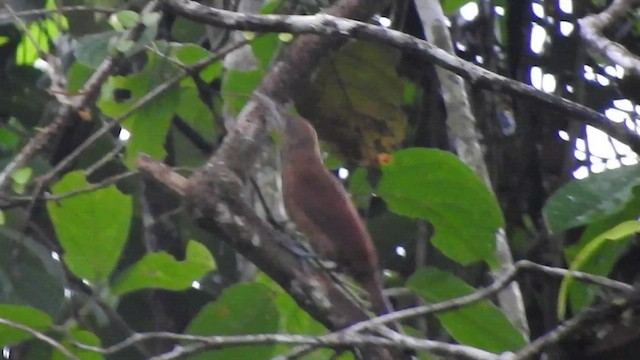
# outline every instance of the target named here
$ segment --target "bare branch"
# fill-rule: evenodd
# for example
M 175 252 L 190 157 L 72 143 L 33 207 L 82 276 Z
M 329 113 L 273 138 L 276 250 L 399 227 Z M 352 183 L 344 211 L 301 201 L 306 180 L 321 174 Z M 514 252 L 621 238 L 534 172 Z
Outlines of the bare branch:
M 599 55 L 606 58 L 613 63 L 621 66 L 627 70 L 637 75 L 640 75 L 640 58 L 631 52 L 622 45 L 607 38 L 602 34 L 603 30 L 628 15 L 632 7 L 633 0 L 614 0 L 606 10 L 598 14 L 592 14 L 578 20 L 580 31 L 580 35 L 590 49 Z
M 557 96 L 543 92 L 525 84 L 494 73 L 450 54 L 424 41 L 407 34 L 394 30 L 361 22 L 324 14 L 309 16 L 283 15 L 258 15 L 244 14 L 208 7 L 189 0 L 162 0 L 173 12 L 195 21 L 225 28 L 252 31 L 287 32 L 298 34 L 312 34 L 325 35 L 331 38 L 351 38 L 381 43 L 416 54 L 426 61 L 433 63 L 463 77 L 472 85 L 485 89 L 497 91 L 513 96 L 522 96 L 530 100 L 543 103 L 570 116 L 568 118 L 589 124 L 607 133 L 630 146 L 635 152 L 640 152 L 640 140 L 635 132 L 629 129 L 623 124 L 614 123 L 603 115 L 585 106 Z M 276 100 L 287 99 L 276 93 Z M 272 97 L 271 91 L 261 91 Z
M 370 335 L 350 333 L 343 333 L 338 336 L 332 335 L 318 336 L 275 334 L 266 334 L 227 336 L 207 336 L 185 335 L 163 332 L 135 334 L 122 342 L 107 348 L 102 348 L 75 342 L 74 345 L 81 349 L 107 355 L 116 353 L 138 342 L 156 339 L 166 339 L 176 341 L 182 341 L 197 342 L 191 345 L 177 346 L 173 351 L 151 358 L 157 360 L 164 360 L 175 359 L 208 350 L 239 346 L 252 345 L 284 344 L 289 345 L 309 345 L 315 347 L 337 347 L 371 345 L 402 349 L 410 348 L 444 356 L 474 360 L 497 360 L 497 355 L 485 351 L 462 345 L 450 344 L 438 341 L 425 340 L 404 336 L 391 340 Z M 274 359 L 283 359 L 284 357 L 278 356 Z
M 117 183 L 118 181 L 138 175 L 138 171 L 129 171 L 106 178 L 98 182 L 84 188 L 78 189 L 62 194 L 43 194 L 36 198 L 33 196 L 10 196 L 1 198 L 7 202 L 0 205 L 0 209 L 7 209 L 24 204 L 39 200 L 46 201 L 56 201 L 76 196 L 103 188 Z
M 638 305 L 634 299 L 600 309 L 586 311 L 562 324 L 552 331 L 520 350 L 517 355 L 507 353 L 496 355 L 466 346 L 419 339 L 395 333 L 388 329 L 376 328 L 387 336 L 386 338 L 356 333 L 367 328 L 374 328 L 384 323 L 400 319 L 455 310 L 489 298 L 502 289 L 522 271 L 536 271 L 550 276 L 563 277 L 569 275 L 578 280 L 607 287 L 631 295 L 634 291 L 632 286 L 602 277 L 582 272 L 550 267 L 526 261 L 520 261 L 515 264 L 514 271 L 497 280 L 492 284 L 469 295 L 442 302 L 414 308 L 362 322 L 336 333 L 320 336 L 289 335 L 281 334 L 268 334 L 233 336 L 205 336 L 178 334 L 166 332 L 135 333 L 121 342 L 105 348 L 97 347 L 77 342 L 73 344 L 81 349 L 107 355 L 116 353 L 141 342 L 156 339 L 167 339 L 177 341 L 195 342 L 195 344 L 178 347 L 172 352 L 161 355 L 156 359 L 172 359 L 202 351 L 225 347 L 272 344 L 307 345 L 275 358 L 282 359 L 298 356 L 312 348 L 321 347 L 352 346 L 372 344 L 393 348 L 421 350 L 444 356 L 456 356 L 467 359 L 523 359 L 539 351 L 553 342 L 557 342 L 571 332 L 578 330 L 585 321 L 592 321 L 605 318 L 601 313 L 615 311 L 620 312 L 624 309 Z
M 480 301 L 486 300 L 499 292 L 509 285 L 521 271 L 533 271 L 540 272 L 546 275 L 558 277 L 572 276 L 576 280 L 609 288 L 623 293 L 628 295 L 634 293 L 634 288 L 630 285 L 603 277 L 582 272 L 540 265 L 527 260 L 521 260 L 514 264 L 514 267 L 505 272 L 490 285 L 484 288 L 479 289 L 468 295 L 437 303 L 401 310 L 365 321 L 361 322 L 333 334 L 338 334 L 346 332 L 355 332 L 389 323 L 421 316 L 451 311 L 465 307 Z M 292 350 L 288 356 L 293 357 L 308 352 L 312 348 L 306 346 Z M 403 336 L 397 333 L 394 338 Z
M 7 20 L 14 19 L 13 15 L 14 15 L 20 18 L 24 18 L 42 16 L 59 13 L 82 12 L 89 12 L 110 14 L 118 11 L 118 9 L 108 8 L 103 7 L 85 6 L 64 6 L 54 9 L 37 9 L 14 12 L 14 14 L 0 14 L 0 23 L 1 23 Z
M 67 349 L 60 343 L 54 339 L 43 333 L 35 329 L 25 325 L 18 323 L 2 318 L 0 318 L 0 324 L 16 329 L 26 332 L 33 336 L 37 339 L 51 346 L 62 353 L 67 359 L 76 360 L 80 360 Z
M 622 313 L 628 309 L 637 308 L 640 304 L 640 300 L 636 292 L 627 298 L 622 298 L 617 301 L 594 308 L 585 310 L 573 318 L 565 321 L 549 332 L 540 337 L 520 350 L 514 356 L 506 358 L 509 360 L 524 360 L 529 359 L 541 352 L 545 348 L 581 331 L 589 328 L 589 325 L 598 323 L 617 322 Z
M 491 285 L 480 289 L 468 295 L 441 302 L 398 311 L 357 324 L 344 331 L 358 331 L 366 327 L 378 325 L 424 315 L 438 313 L 455 310 L 483 300 L 487 299 L 502 290 L 522 271 L 536 271 L 549 276 L 560 277 L 570 276 L 574 279 L 587 283 L 601 286 L 627 294 L 633 293 L 635 289 L 631 285 L 600 276 L 595 275 L 583 272 L 551 267 L 534 263 L 527 260 L 522 260 L 515 263 L 513 268 L 502 275 L 494 281 Z

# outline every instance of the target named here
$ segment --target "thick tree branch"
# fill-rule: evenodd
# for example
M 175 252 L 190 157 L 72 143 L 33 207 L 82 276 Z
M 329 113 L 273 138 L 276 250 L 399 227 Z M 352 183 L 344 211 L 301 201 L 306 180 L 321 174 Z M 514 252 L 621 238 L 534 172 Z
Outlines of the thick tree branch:
M 230 244 L 269 275 L 292 295 L 301 306 L 330 329 L 338 329 L 365 319 L 366 315 L 323 272 L 310 268 L 306 261 L 287 248 L 288 240 L 258 217 L 246 200 L 242 198 L 245 181 L 266 136 L 265 110 L 260 102 L 250 101 L 238 118 L 236 126 L 227 136 L 216 153 L 189 179 L 179 180 L 170 176 L 165 178 L 165 184 L 184 194 L 190 214 L 204 227 L 222 235 Z M 257 90 L 280 103 L 284 103 L 300 91 L 309 74 L 328 51 L 341 45 L 349 37 L 386 43 L 404 50 L 416 52 L 425 59 L 454 72 L 480 87 L 521 95 L 542 102 L 591 124 L 637 147 L 640 143 L 630 131 L 611 122 L 600 114 L 579 104 L 541 92 L 531 87 L 492 73 L 449 54 L 413 37 L 395 31 L 329 15 L 306 16 L 266 16 L 248 15 L 213 9 L 185 0 L 163 0 L 168 9 L 196 21 L 236 29 L 260 31 L 282 31 L 328 35 L 323 38 L 311 35 L 300 35 L 290 46 L 283 57 L 264 79 Z M 357 8 L 357 1 L 345 1 L 334 15 L 351 18 L 348 4 Z M 139 163 L 141 170 L 153 175 L 151 161 L 144 159 Z M 353 16 L 366 21 L 369 16 Z
M 334 281 L 326 272 L 312 267 L 305 258 L 300 256 L 299 251 L 291 249 L 291 240 L 275 230 L 259 217 L 243 196 L 245 182 L 266 137 L 265 117 L 268 113 L 261 102 L 250 101 L 238 117 L 235 128 L 230 131 L 215 154 L 186 181 L 173 176 L 156 177 L 158 168 L 162 165 L 141 157 L 139 164 L 141 170 L 161 181 L 179 193 L 183 192 L 187 210 L 202 227 L 218 234 L 233 247 L 277 282 L 309 313 L 328 328 L 335 330 L 368 319 L 368 315 Z M 304 83 L 319 62 L 330 50 L 343 44 L 346 39 L 342 37 L 321 37 L 313 35 L 305 35 L 297 38 L 288 48 L 281 60 L 276 63 L 265 77 L 257 90 L 281 104 L 303 89 Z M 330 10 L 337 16 L 367 19 L 383 5 L 385 1 L 341 0 Z M 382 348 L 366 349 L 368 359 L 389 359 L 397 357 Z
M 471 108 L 464 81 L 460 76 L 454 75 L 441 68 L 436 68 L 436 73 L 438 77 L 447 114 L 447 131 L 455 151 L 461 161 L 471 168 L 490 190 L 494 190 L 489 174 L 481 143 L 482 136 L 476 125 L 476 119 Z M 439 0 L 415 0 L 416 9 L 421 19 L 426 39 L 441 49 L 454 56 L 453 42 L 445 21 L 445 17 Z M 521 291 L 518 282 L 512 282 L 505 291 L 500 292 L 498 296 L 500 307 L 510 321 L 521 333 L 525 339 L 529 340 L 530 332 Z M 491 271 L 495 276 L 513 267 L 513 257 L 507 239 L 505 230 L 501 228 L 496 231 L 496 255 L 500 267 Z

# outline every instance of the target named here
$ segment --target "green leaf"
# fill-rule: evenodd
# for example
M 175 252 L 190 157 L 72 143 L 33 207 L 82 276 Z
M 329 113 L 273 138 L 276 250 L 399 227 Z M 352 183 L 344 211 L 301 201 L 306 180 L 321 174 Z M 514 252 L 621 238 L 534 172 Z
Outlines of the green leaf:
M 254 55 L 258 61 L 260 66 L 260 70 L 266 70 L 270 65 L 278 47 L 281 42 L 277 34 L 265 34 L 252 40 L 251 45 L 252 50 Z
M 174 59 L 186 66 L 191 66 L 208 57 L 210 54 L 206 49 L 194 44 L 184 44 L 172 47 L 171 53 Z M 218 61 L 204 68 L 199 74 L 201 79 L 206 82 L 211 82 L 212 80 L 221 76 L 223 67 L 222 62 Z
M 603 244 L 609 240 L 616 241 L 627 239 L 631 235 L 640 231 L 640 221 L 633 220 L 624 222 L 592 239 L 575 257 L 574 261 L 570 264 L 570 270 L 578 271 L 592 257 Z M 559 319 L 561 320 L 565 319 L 567 300 L 568 288 L 572 281 L 572 277 L 568 275 L 564 277 L 559 290 L 558 307 L 557 311 Z
M 176 86 L 166 91 L 152 100 L 147 104 L 130 115 L 122 124 L 132 135 L 127 143 L 127 151 L 125 157 L 125 163 L 132 169 L 135 165 L 136 157 L 140 151 L 160 160 L 166 156 L 164 145 L 166 135 L 173 116 L 180 101 L 180 89 Z M 170 67 L 166 61 L 162 62 L 152 53 L 148 53 L 148 62 L 142 71 L 126 76 L 112 76 L 101 89 L 101 96 L 97 104 L 100 109 L 107 117 L 119 117 L 129 110 L 139 99 L 146 95 L 148 91 L 177 73 L 177 69 Z M 130 97 L 124 100 L 117 98 L 116 93 L 128 92 Z
M 525 340 L 517 329 L 510 323 L 505 315 L 494 305 L 488 301 L 483 301 L 453 311 L 435 314 L 437 318 L 449 334 L 457 341 L 463 344 L 496 353 L 518 349 L 526 344 Z M 460 279 L 446 272 L 433 268 L 427 268 L 417 272 L 408 279 L 407 286 L 421 297 L 426 303 L 436 303 L 471 294 L 476 290 Z
M 32 306 L 45 312 L 54 318 L 59 316 L 63 309 L 65 278 L 64 271 L 59 261 L 54 260 L 51 251 L 29 236 L 14 230 L 8 227 L 0 228 L 0 303 L 8 303 Z
M 39 310 L 27 306 L 0 304 L 0 318 L 6 320 L 27 326 L 40 331 L 46 331 L 52 324 L 52 320 L 47 314 Z M 32 337 L 32 335 L 28 333 L 0 323 L 0 345 L 5 346 L 14 344 Z
M 146 27 L 153 27 L 157 26 L 162 16 L 159 12 L 150 12 L 148 13 L 143 13 L 142 17 L 142 21 Z
M 348 187 L 351 198 L 355 205 L 359 208 L 366 208 L 369 204 L 373 191 L 373 190 L 367 179 L 367 172 L 366 168 L 359 167 L 350 175 L 348 179 L 349 183 Z
M 236 115 L 240 112 L 251 95 L 264 76 L 264 71 L 260 70 L 253 71 L 227 71 L 223 79 L 221 92 L 225 105 L 228 109 L 229 113 Z
M 405 83 L 396 70 L 400 60 L 400 52 L 385 45 L 362 41 L 356 41 L 350 43 L 323 61 L 317 73 L 306 90 L 308 98 L 314 100 L 295 103 L 300 114 L 313 120 L 319 133 L 325 141 L 332 143 L 339 154 L 349 162 L 374 161 L 380 152 L 392 152 L 406 136 L 407 128 L 407 117 L 403 108 L 403 95 Z
M 82 88 L 84 84 L 90 77 L 93 73 L 93 69 L 89 68 L 88 66 L 84 65 L 79 62 L 76 62 L 72 64 L 67 73 L 67 90 L 72 93 L 77 92 Z
M 128 52 L 128 51 L 132 50 L 136 43 L 133 41 L 129 39 L 122 39 L 116 43 L 116 48 L 119 52 L 124 53 Z
M 195 241 L 189 241 L 187 248 L 186 257 L 184 261 L 178 261 L 168 253 L 162 252 L 146 254 L 142 259 L 128 269 L 116 282 L 112 289 L 115 294 L 120 295 L 141 289 L 152 288 L 170 290 L 185 290 L 191 287 L 193 282 L 199 280 L 207 273 L 215 268 L 215 263 L 213 258 L 205 246 Z
M 417 148 L 411 148 L 394 153 L 390 163 L 382 167 L 383 176 L 378 186 L 377 194 L 383 198 L 392 212 L 409 217 L 427 220 L 434 226 L 435 232 L 431 242 L 447 256 L 462 264 L 483 260 L 491 265 L 495 264 L 495 231 L 504 224 L 502 213 L 493 195 L 473 172 L 452 154 L 440 150 Z
M 47 202 L 47 208 L 55 229 L 58 239 L 64 250 L 64 261 L 72 272 L 79 277 L 96 284 L 106 284 L 109 276 L 116 265 L 128 236 L 132 212 L 132 201 L 130 197 L 122 194 L 113 185 L 108 187 L 61 200 L 57 202 Z M 69 173 L 53 187 L 53 194 L 62 194 L 89 186 L 83 174 L 77 171 Z
M 296 301 L 276 283 L 270 278 L 263 273 L 259 273 L 256 278 L 256 282 L 267 286 L 275 296 L 273 301 L 280 316 L 280 320 L 279 333 L 312 335 L 322 335 L 327 333 L 327 329 L 313 318 L 295 302 Z M 317 349 L 313 353 L 304 357 L 305 360 L 323 360 L 331 358 L 333 351 L 328 349 Z M 289 345 L 277 345 L 276 349 L 276 353 L 284 353 L 291 348 Z
M 458 11 L 462 5 L 464 5 L 469 2 L 471 1 L 468 0 L 446 0 L 442 1 L 442 8 L 444 13 L 448 15 L 452 14 Z
M 203 24 L 197 23 L 182 17 L 177 17 L 171 27 L 171 38 L 175 41 L 181 43 L 195 43 L 199 41 L 206 32 L 206 28 Z
M 281 5 L 282 1 L 280 0 L 268 0 L 263 3 L 263 4 L 261 8 L 258 13 L 261 14 L 273 14 L 278 8 Z
M 278 332 L 280 316 L 274 304 L 274 294 L 267 286 L 257 283 L 235 285 L 226 289 L 216 302 L 206 305 L 202 309 L 189 325 L 186 332 L 195 335 L 241 335 L 267 333 L 273 333 Z M 258 360 L 271 358 L 274 353 L 275 345 L 232 347 L 215 351 L 210 351 L 188 358 L 195 359 L 211 360 L 220 359 L 247 359 Z
M 205 139 L 211 141 L 214 139 L 215 131 L 213 115 L 210 110 L 200 99 L 197 89 L 193 87 L 183 87 L 180 91 L 179 103 L 176 109 L 176 113 Z
M 15 134 L 10 131 L 4 129 L 0 129 L 0 151 L 3 153 L 7 153 L 16 148 L 20 141 L 19 137 Z
M 604 232 L 625 221 L 637 219 L 640 214 L 640 198 L 638 193 L 640 190 L 637 186 L 634 190 L 635 195 L 633 201 L 628 202 L 623 210 L 614 214 L 593 222 L 588 225 L 582 233 L 579 241 L 575 244 L 565 249 L 565 257 L 568 264 L 572 263 L 578 254 L 585 247 L 596 237 Z M 617 261 L 623 253 L 628 247 L 628 241 L 610 241 L 602 244 L 590 258 L 581 267 L 581 271 L 596 275 L 604 276 L 608 276 Z M 568 288 L 568 296 L 571 308 L 575 312 L 591 304 L 600 288 L 598 286 L 581 282 L 573 282 Z
M 90 68 L 93 69 L 97 68 L 100 63 L 109 55 L 109 45 L 112 38 L 116 38 L 120 33 L 113 31 L 109 31 L 107 32 L 87 35 L 78 39 L 78 43 L 75 48 L 74 52 L 77 62 Z
M 327 333 L 326 328 L 312 317 L 296 303 L 294 299 L 276 283 L 270 278 L 263 273 L 259 273 L 256 278 L 256 282 L 267 286 L 274 295 L 273 301 L 280 314 L 280 328 L 282 332 L 297 334 L 318 335 Z
M 18 169 L 11 174 L 11 178 L 13 179 L 12 188 L 15 192 L 20 194 L 24 193 L 25 187 L 33 172 L 32 168 L 26 167 Z
M 120 31 L 132 28 L 136 26 L 140 19 L 139 13 L 129 10 L 122 10 L 111 16 L 109 22 L 114 28 L 116 30 Z
M 543 215 L 550 230 L 556 233 L 578 226 L 586 224 L 621 210 L 624 205 L 631 197 L 632 188 L 640 184 L 640 164 L 603 172 L 599 174 L 595 174 L 581 180 L 572 181 L 555 192 L 547 201 L 543 209 Z
M 130 131 L 131 136 L 127 144 L 127 152 L 125 156 L 125 164 L 131 168 L 135 168 L 136 159 L 139 153 L 144 153 L 156 159 L 163 159 L 166 155 L 166 151 L 164 146 L 165 138 L 178 103 L 180 94 L 178 89 L 174 88 L 157 97 L 154 101 L 134 113 L 122 123 L 125 128 Z
M 45 53 L 49 53 L 50 42 L 58 37 L 61 27 L 54 21 L 50 19 L 46 19 L 32 22 L 27 26 L 31 37 L 23 36 L 16 51 L 16 61 L 17 65 L 32 65 L 39 56 L 37 51 L 41 50 Z M 37 43 L 38 50 L 32 41 L 33 38 Z
M 27 167 L 23 167 L 19 169 L 18 169 L 11 174 L 11 177 L 16 183 L 21 184 L 26 184 L 31 177 L 33 171 L 31 168 Z

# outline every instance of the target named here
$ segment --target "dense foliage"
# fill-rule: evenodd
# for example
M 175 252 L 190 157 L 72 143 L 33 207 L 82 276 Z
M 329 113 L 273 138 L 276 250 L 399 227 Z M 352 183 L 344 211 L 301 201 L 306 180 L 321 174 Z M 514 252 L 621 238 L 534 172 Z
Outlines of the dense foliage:
M 523 295 L 525 313 L 515 313 L 490 293 L 455 310 L 414 317 L 406 322 L 407 334 L 476 348 L 475 358 L 525 349 L 555 359 L 603 359 L 633 350 L 635 338 L 613 344 L 609 337 L 635 322 L 624 284 L 636 281 L 638 249 L 634 241 L 640 215 L 638 149 L 637 75 L 597 53 L 579 35 L 578 19 L 608 8 L 604 1 L 445 1 L 441 1 L 457 56 L 469 62 L 449 67 L 468 81 L 465 90 L 477 125 L 479 164 L 457 155 L 468 139 L 455 138 L 454 112 L 439 62 L 402 47 L 395 38 L 344 39 L 345 45 L 323 50 L 323 57 L 287 100 L 318 129 L 326 164 L 344 183 L 374 239 L 388 286 L 410 291 L 391 291 L 397 309 L 441 302 L 474 294 L 514 267 L 506 257 L 599 275 L 600 287 L 562 271 L 546 276 L 522 263 L 516 278 Z M 326 334 L 328 320 L 309 310 L 296 294 L 239 255 L 243 250 L 214 218 L 202 228 L 194 221 L 193 210 L 185 211 L 183 195 L 139 170 L 139 154 L 147 154 L 188 179 L 218 151 L 245 110 L 253 92 L 264 84 L 297 36 L 295 25 L 252 25 L 269 31 L 245 32 L 251 25 L 207 25 L 177 11 L 165 1 L 86 0 L 8 1 L 0 11 L 0 212 L 0 341 L 7 359 L 167 359 L 181 357 L 209 359 L 268 359 L 290 350 L 295 340 L 250 341 L 219 347 L 177 335 Z M 264 138 L 257 161 L 246 159 L 245 191 L 229 195 L 248 200 L 273 229 L 292 235 L 279 196 L 278 133 Z M 429 2 L 402 0 L 389 5 L 378 1 L 374 23 L 424 40 L 426 28 L 418 6 Z M 279 14 L 314 14 L 334 2 L 272 1 L 211 1 L 206 4 L 240 13 Z M 601 122 L 581 118 L 571 105 L 525 96 L 497 78 L 476 76 L 474 64 L 552 95 L 580 103 L 612 119 Z M 638 25 L 630 9 L 605 34 L 632 52 L 638 50 Z M 532 350 L 530 343 L 590 309 L 607 313 Z M 327 347 L 305 355 L 305 359 L 330 358 L 333 350 Z M 137 333 L 165 332 L 143 342 Z M 495 235 L 506 234 L 508 249 L 502 249 Z M 628 136 L 619 140 L 606 135 L 609 129 Z M 518 314 L 525 316 L 529 330 L 517 324 Z M 196 343 L 193 354 L 178 351 Z M 421 358 L 434 358 L 427 352 L 417 352 Z M 605 283 L 605 276 L 621 282 Z M 338 357 L 354 358 L 349 351 Z

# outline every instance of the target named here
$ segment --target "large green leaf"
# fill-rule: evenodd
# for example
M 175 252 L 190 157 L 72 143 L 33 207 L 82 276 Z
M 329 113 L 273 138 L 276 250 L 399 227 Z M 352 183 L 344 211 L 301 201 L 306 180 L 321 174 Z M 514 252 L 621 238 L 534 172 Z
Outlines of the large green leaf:
M 172 46 L 171 51 L 172 57 L 184 65 L 189 66 L 193 65 L 202 60 L 210 56 L 210 52 L 200 46 L 193 44 L 183 44 L 176 46 Z M 210 82 L 215 78 L 220 77 L 222 72 L 222 63 L 218 61 L 204 68 L 199 74 L 203 81 Z
M 225 290 L 216 302 L 206 305 L 191 322 L 187 329 L 187 333 L 198 335 L 242 335 L 278 332 L 280 316 L 274 304 L 274 294 L 267 286 L 257 283 L 235 285 Z M 190 359 L 250 359 L 255 360 L 271 358 L 274 352 L 275 346 L 256 346 L 236 347 L 203 353 L 189 358 Z
M 174 88 L 161 95 L 151 103 L 131 115 L 127 120 L 123 122 L 123 126 L 130 131 L 131 136 L 127 144 L 127 150 L 125 158 L 125 162 L 129 167 L 134 168 L 137 157 L 139 153 L 144 153 L 152 157 L 163 160 L 166 155 L 166 151 L 164 146 L 165 138 L 178 103 L 179 95 L 178 89 Z
M 548 200 L 543 210 L 543 214 L 550 230 L 556 233 L 597 220 L 621 210 L 624 205 L 631 197 L 632 188 L 640 184 L 640 165 L 633 165 L 592 175 L 582 180 L 572 181 L 555 192 Z
M 363 160 L 373 161 L 379 152 L 392 152 L 405 137 L 407 126 L 407 119 L 403 109 L 405 81 L 400 77 L 396 70 L 400 60 L 400 52 L 385 45 L 362 41 L 356 41 L 350 43 L 324 60 L 306 91 L 306 96 L 301 96 L 295 105 L 302 115 L 312 120 L 322 139 L 334 145 L 337 152 L 346 159 L 356 162 Z
M 111 40 L 119 35 L 119 33 L 115 31 L 107 31 L 107 32 L 85 35 L 78 39 L 78 43 L 74 49 L 74 54 L 77 60 L 77 62 L 93 69 L 97 68 L 100 64 L 109 54 L 109 44 Z
M 124 162 L 130 167 L 134 167 L 138 152 L 143 152 L 155 158 L 163 159 L 167 153 L 164 148 L 165 138 L 172 118 L 180 101 L 180 87 L 175 86 L 152 100 L 129 116 L 122 124 L 131 134 L 127 144 L 127 150 Z M 111 76 L 101 90 L 101 95 L 97 105 L 105 115 L 114 118 L 119 117 L 128 111 L 135 103 L 152 89 L 177 74 L 178 70 L 166 60 L 159 59 L 157 55 L 147 52 L 148 60 L 142 71 L 126 76 Z M 127 94 L 128 98 L 122 99 L 123 94 Z
M 637 193 L 633 200 L 627 203 L 623 210 L 614 214 L 593 222 L 588 225 L 581 235 L 579 241 L 575 244 L 565 249 L 565 256 L 568 264 L 572 263 L 576 257 L 594 238 L 619 224 L 629 220 L 636 220 L 640 215 L 640 200 Z M 607 241 L 602 244 L 588 260 L 581 266 L 581 270 L 588 273 L 603 276 L 608 276 L 617 261 L 628 246 L 629 242 L 625 241 Z M 579 310 L 589 305 L 595 297 L 599 289 L 598 286 L 581 282 L 573 282 L 568 287 L 569 291 L 568 295 L 571 308 L 574 312 Z M 636 187 L 633 192 L 640 190 Z
M 427 220 L 434 226 L 435 233 L 432 239 L 433 245 L 449 257 L 463 264 L 482 260 L 495 265 L 495 232 L 504 222 L 501 211 L 493 195 L 473 172 L 452 154 L 439 150 L 419 148 L 411 148 L 394 153 L 389 163 L 382 168 L 383 175 L 376 193 L 383 198 L 391 211 L 405 216 Z
M 213 258 L 206 247 L 195 241 L 190 241 L 187 246 L 186 257 L 184 261 L 178 261 L 171 255 L 165 252 L 151 253 L 146 255 L 139 261 L 128 269 L 117 281 L 111 290 L 116 294 L 120 295 L 129 292 L 147 288 L 153 288 L 171 290 L 184 290 L 190 288 L 193 282 L 199 280 L 208 272 L 215 268 L 215 263 Z
M 65 275 L 59 261 L 54 260 L 50 251 L 30 237 L 5 227 L 0 229 L 0 303 L 7 303 L 29 305 L 44 311 L 52 317 L 57 317 L 62 310 L 64 295 Z
M 498 307 L 488 301 L 484 301 L 448 312 L 435 314 L 442 325 L 451 336 L 460 343 L 497 353 L 507 351 L 513 351 L 523 346 L 527 343 L 520 333 L 508 320 Z M 433 268 L 417 271 L 408 281 L 406 285 L 428 303 L 433 303 L 445 301 L 472 293 L 476 290 L 460 279 L 446 272 Z
M 593 239 L 577 253 L 574 260 L 570 266 L 570 270 L 580 270 L 584 264 L 596 254 L 599 248 L 608 241 L 618 241 L 627 239 L 631 235 L 640 231 L 640 221 L 633 220 L 624 222 L 606 231 Z M 572 281 L 572 276 L 565 276 L 561 284 L 559 292 L 558 306 L 557 310 L 559 319 L 563 320 L 565 316 L 568 292 L 568 288 Z
M 365 208 L 369 205 L 373 190 L 367 178 L 367 171 L 364 167 L 359 167 L 349 175 L 349 181 L 348 188 L 351 199 L 355 205 L 359 208 Z M 326 160 L 325 163 L 326 166 Z
M 267 286 L 275 295 L 273 301 L 280 315 L 280 332 L 292 334 L 317 335 L 327 334 L 327 331 L 325 327 L 314 319 L 295 302 L 293 298 L 271 279 L 262 273 L 257 276 L 256 281 Z M 332 350 L 324 349 L 319 349 L 304 357 L 305 360 L 322 360 L 330 358 L 333 352 Z M 292 347 L 288 345 L 277 345 L 276 353 L 284 353 Z
M 205 139 L 211 141 L 214 137 L 215 127 L 214 129 L 213 115 L 207 106 L 200 100 L 198 90 L 193 86 L 182 86 L 180 92 L 180 100 L 176 112 L 179 116 Z
M 221 91 L 225 106 L 231 114 L 236 115 L 240 112 L 250 97 L 254 90 L 260 82 L 265 74 L 264 70 L 240 71 L 231 70 L 227 72 L 223 78 Z
M 266 70 L 269 66 L 273 60 L 273 57 L 280 43 L 280 41 L 277 34 L 264 34 L 251 41 L 251 45 L 252 51 L 254 55 L 258 61 L 259 66 L 261 70 Z
M 0 304 L 0 318 L 30 327 L 36 330 L 45 331 L 52 325 L 52 319 L 46 314 L 38 310 L 27 306 Z M 32 335 L 28 333 L 0 323 L 0 346 L 5 346 L 14 344 L 32 337 Z
M 64 261 L 70 270 L 76 275 L 81 278 L 97 284 L 106 284 L 108 278 L 117 262 L 128 236 L 132 212 L 132 199 L 118 191 L 114 185 L 94 191 L 64 199 L 57 202 L 48 202 L 47 207 L 59 241 L 64 250 Z M 53 187 L 53 192 L 58 195 L 89 186 L 82 172 L 73 172 L 68 174 Z

